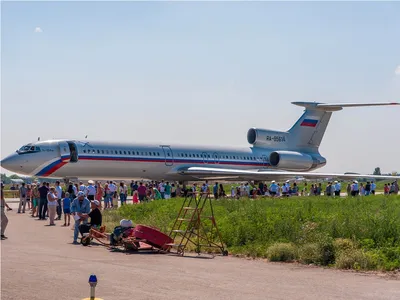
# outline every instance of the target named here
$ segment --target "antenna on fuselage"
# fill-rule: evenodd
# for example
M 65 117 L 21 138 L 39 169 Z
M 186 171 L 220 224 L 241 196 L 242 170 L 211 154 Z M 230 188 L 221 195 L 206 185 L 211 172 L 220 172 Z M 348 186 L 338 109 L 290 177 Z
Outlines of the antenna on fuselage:
M 88 135 L 87 136 L 86 134 L 85 139 L 87 139 Z
M 38 141 L 40 141 L 40 137 L 38 137 Z

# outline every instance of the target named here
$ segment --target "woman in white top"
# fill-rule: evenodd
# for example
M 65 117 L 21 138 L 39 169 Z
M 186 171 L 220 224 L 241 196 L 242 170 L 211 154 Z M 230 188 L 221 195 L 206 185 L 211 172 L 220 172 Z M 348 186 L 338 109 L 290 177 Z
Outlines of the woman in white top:
M 127 199 L 127 195 L 128 191 L 127 187 L 124 182 L 121 182 L 120 185 L 119 190 L 120 196 L 121 206 L 125 204 L 126 204 Z M 115 205 L 118 206 L 118 203 Z
M 55 221 L 56 209 L 58 204 L 57 200 L 57 196 L 55 194 L 55 188 L 51 186 L 50 190 L 47 195 L 48 207 L 50 223 L 49 225 L 51 226 L 55 226 L 54 219 Z

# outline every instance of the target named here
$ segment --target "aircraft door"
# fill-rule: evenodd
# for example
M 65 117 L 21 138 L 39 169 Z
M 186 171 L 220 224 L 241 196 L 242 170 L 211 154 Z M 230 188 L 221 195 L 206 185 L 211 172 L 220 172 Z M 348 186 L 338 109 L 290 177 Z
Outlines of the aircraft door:
M 170 146 L 161 146 L 162 149 L 164 154 L 165 160 L 165 165 L 168 166 L 172 166 L 174 162 L 172 148 L 171 150 Z
M 74 163 L 78 162 L 78 150 L 76 144 L 73 142 L 60 142 L 59 145 L 60 156 L 63 162 L 69 162 Z
M 73 142 L 67 142 L 69 148 L 70 154 L 70 161 L 71 163 L 75 163 L 78 162 L 78 152 L 77 145 Z
M 70 160 L 70 152 L 68 144 L 64 142 L 60 142 L 59 145 L 59 149 L 61 160 L 64 162 L 69 162 Z

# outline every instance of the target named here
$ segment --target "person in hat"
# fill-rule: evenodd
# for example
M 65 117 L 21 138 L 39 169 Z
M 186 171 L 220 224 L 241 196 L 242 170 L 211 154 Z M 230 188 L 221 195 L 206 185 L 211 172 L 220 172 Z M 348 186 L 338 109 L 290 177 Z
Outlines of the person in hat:
M 74 199 L 72 204 L 71 207 L 71 212 L 74 217 L 75 221 L 74 232 L 74 238 L 73 242 L 74 244 L 78 244 L 77 239 L 78 239 L 79 231 L 79 226 L 82 224 L 87 224 L 87 218 L 84 217 L 84 215 L 89 213 L 90 211 L 90 202 L 85 196 L 85 192 L 81 191 L 77 193 L 77 198 Z
M 85 190 L 88 200 L 92 201 L 95 200 L 96 191 L 96 187 L 94 186 L 94 182 L 93 180 L 89 180 L 88 183 L 89 184 L 85 189 Z
M 1 183 L 1 201 L 0 205 L 1 213 L 1 240 L 7 239 L 7 238 L 4 234 L 7 226 L 8 224 L 8 219 L 5 213 L 5 207 L 9 207 L 8 206 L 5 201 L 3 189 L 4 189 L 4 185 L 5 184 Z
M 93 200 L 95 201 L 91 201 L 90 205 L 91 209 L 90 213 L 86 214 L 82 214 L 81 218 L 87 221 L 79 226 L 79 230 L 82 236 L 86 233 L 88 233 L 89 232 L 91 227 L 100 228 L 102 224 L 102 216 L 101 212 L 99 208 L 101 203 L 97 200 Z M 87 222 L 89 218 L 90 218 L 90 222 Z
M 351 196 L 358 196 L 359 194 L 359 190 L 358 181 L 356 180 L 354 180 L 352 185 L 351 186 Z
M 272 180 L 270 185 L 269 188 L 269 194 L 273 197 L 275 197 L 277 193 L 278 187 L 278 186 L 275 181 L 276 180 Z
M 335 196 L 340 196 L 341 190 L 341 183 L 337 181 L 335 181 L 334 184 L 335 190 L 334 192 Z

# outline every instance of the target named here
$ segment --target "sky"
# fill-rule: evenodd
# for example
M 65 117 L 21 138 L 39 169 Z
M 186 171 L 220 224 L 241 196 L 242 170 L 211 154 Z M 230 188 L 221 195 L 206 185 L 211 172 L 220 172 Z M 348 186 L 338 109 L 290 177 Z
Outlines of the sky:
M 1 158 L 31 141 L 59 138 L 103 140 L 195 145 L 248 146 L 246 135 L 250 127 L 286 130 L 302 115 L 302 108 L 292 105 L 291 101 L 346 102 L 400 102 L 400 3 L 389 2 L 93 2 L 1 2 Z M 400 171 L 399 107 L 381 107 L 349 108 L 333 114 L 319 151 L 327 160 L 327 165 L 318 171 L 371 173 L 378 165 L 383 172 Z

